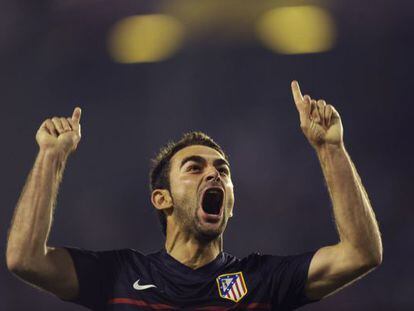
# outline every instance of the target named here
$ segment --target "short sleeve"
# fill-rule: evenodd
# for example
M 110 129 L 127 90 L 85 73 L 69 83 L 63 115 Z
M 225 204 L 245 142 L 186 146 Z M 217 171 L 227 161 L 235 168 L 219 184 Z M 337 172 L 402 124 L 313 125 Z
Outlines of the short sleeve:
M 284 256 L 280 256 L 262 255 L 262 271 L 266 274 L 263 276 L 268 278 L 270 282 L 273 308 L 277 310 L 293 310 L 307 304 L 319 301 L 320 300 L 312 300 L 307 297 L 305 291 L 305 287 L 308 276 L 308 272 L 311 260 L 316 252 L 316 250 L 296 255 Z
M 93 251 L 80 248 L 68 247 L 63 247 L 69 252 L 72 258 L 78 279 L 79 287 L 78 297 L 73 300 L 62 300 L 67 301 L 84 306 L 92 310 L 103 310 L 106 304 L 107 298 L 112 290 L 114 283 L 122 262 L 122 253 L 120 250 L 102 251 Z

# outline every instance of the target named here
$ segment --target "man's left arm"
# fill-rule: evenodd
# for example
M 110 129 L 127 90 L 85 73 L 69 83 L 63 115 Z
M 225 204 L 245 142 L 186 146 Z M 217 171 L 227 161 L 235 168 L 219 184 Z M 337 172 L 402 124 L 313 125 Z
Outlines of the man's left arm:
M 308 95 L 302 96 L 297 81 L 292 81 L 292 91 L 296 106 L 299 112 L 302 130 L 308 140 L 315 149 L 319 159 L 333 206 L 334 217 L 340 240 L 337 244 L 320 248 L 313 257 L 309 269 L 306 287 L 306 295 L 311 299 L 321 299 L 341 289 L 360 278 L 382 263 L 382 245 L 380 233 L 368 196 L 363 186 L 360 178 L 345 148 L 343 141 L 343 129 L 339 114 L 333 106 L 326 104 L 324 100 L 313 101 Z

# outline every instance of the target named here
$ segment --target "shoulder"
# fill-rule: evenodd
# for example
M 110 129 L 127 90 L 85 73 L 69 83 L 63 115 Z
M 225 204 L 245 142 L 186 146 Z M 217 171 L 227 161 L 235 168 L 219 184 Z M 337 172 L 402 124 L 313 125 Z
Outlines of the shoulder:
M 316 250 L 306 252 L 297 254 L 287 255 L 278 255 L 262 254 L 258 252 L 251 253 L 251 254 L 241 259 L 241 263 L 246 266 L 262 270 L 265 272 L 269 272 L 280 269 L 284 269 L 290 266 L 306 266 L 310 264 L 310 262 L 316 251 Z
M 88 249 L 80 247 L 66 246 L 62 247 L 67 250 L 71 255 L 78 256 L 84 256 L 97 259 L 102 258 L 113 258 L 120 257 L 131 256 L 131 254 L 140 253 L 136 251 L 137 250 L 127 248 L 123 249 L 98 250 Z
M 158 260 L 160 256 L 160 252 L 149 253 L 147 254 L 132 248 L 125 248 L 123 249 L 119 249 L 107 251 L 103 251 L 103 252 L 108 254 L 106 255 L 114 258 L 114 259 L 124 263 L 128 263 L 142 265 L 146 265 Z
M 277 263 L 282 261 L 284 256 L 277 255 L 263 254 L 259 253 L 261 252 L 254 252 L 239 260 L 243 263 L 249 265 L 262 265 L 271 262 Z
M 95 264 L 99 266 L 122 266 L 130 262 L 139 262 L 146 261 L 148 256 L 134 249 L 130 248 L 117 249 L 105 250 L 94 250 L 77 247 L 67 246 L 63 247 L 68 251 L 76 265 L 78 262 L 87 263 L 92 265 Z
M 257 252 L 252 253 L 244 257 L 240 258 L 228 253 L 223 252 L 223 260 L 227 269 L 232 267 L 237 269 L 241 269 L 245 271 L 254 271 L 262 269 L 263 265 L 269 259 L 274 256 L 267 255 L 263 255 Z

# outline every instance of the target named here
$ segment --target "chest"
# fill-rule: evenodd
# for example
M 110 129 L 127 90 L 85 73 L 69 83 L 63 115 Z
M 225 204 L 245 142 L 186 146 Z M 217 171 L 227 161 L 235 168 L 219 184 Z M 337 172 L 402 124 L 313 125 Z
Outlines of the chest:
M 242 309 L 251 308 L 255 310 L 270 310 L 268 281 L 257 271 L 235 267 L 231 269 L 221 270 L 211 273 L 201 273 L 189 271 L 185 273 L 179 271 L 160 269 L 155 266 L 149 266 L 144 269 L 140 268 L 129 269 L 118 274 L 113 281 L 113 285 L 107 293 L 109 310 L 149 310 L 153 309 L 162 310 L 184 309 L 193 310 L 227 310 L 231 308 Z M 129 309 L 125 307 L 135 307 Z

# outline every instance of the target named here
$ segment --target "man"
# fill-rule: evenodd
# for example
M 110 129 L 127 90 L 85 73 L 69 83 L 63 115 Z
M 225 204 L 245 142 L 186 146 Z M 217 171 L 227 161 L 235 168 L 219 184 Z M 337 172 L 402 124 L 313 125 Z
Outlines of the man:
M 248 309 L 257 310 L 291 310 L 308 303 L 317 301 L 341 289 L 378 266 L 382 260 L 382 248 L 380 234 L 370 202 L 355 168 L 344 146 L 341 118 L 335 108 L 321 100 L 313 100 L 308 95 L 302 96 L 297 82 L 293 81 L 291 86 L 302 130 L 318 155 L 332 201 L 339 238 L 338 244 L 323 247 L 318 250 L 292 256 L 276 256 L 253 254 L 241 260 L 223 251 L 223 233 L 232 214 L 234 199 L 229 163 L 224 152 L 211 138 L 200 132 L 187 133 L 178 143 L 166 145 L 156 158 L 151 173 L 151 200 L 159 215 L 166 238 L 165 247 L 157 253 L 146 255 L 131 249 L 98 252 L 69 247 L 61 248 L 47 246 L 56 195 L 68 155 L 75 150 L 81 137 L 80 123 L 81 109 L 76 107 L 71 118 L 54 118 L 44 121 L 36 135 L 39 152 L 17 205 L 8 239 L 7 252 L 7 264 L 9 269 L 20 278 L 65 300 L 74 302 L 95 310 L 169 310 L 173 309 L 206 310 Z

